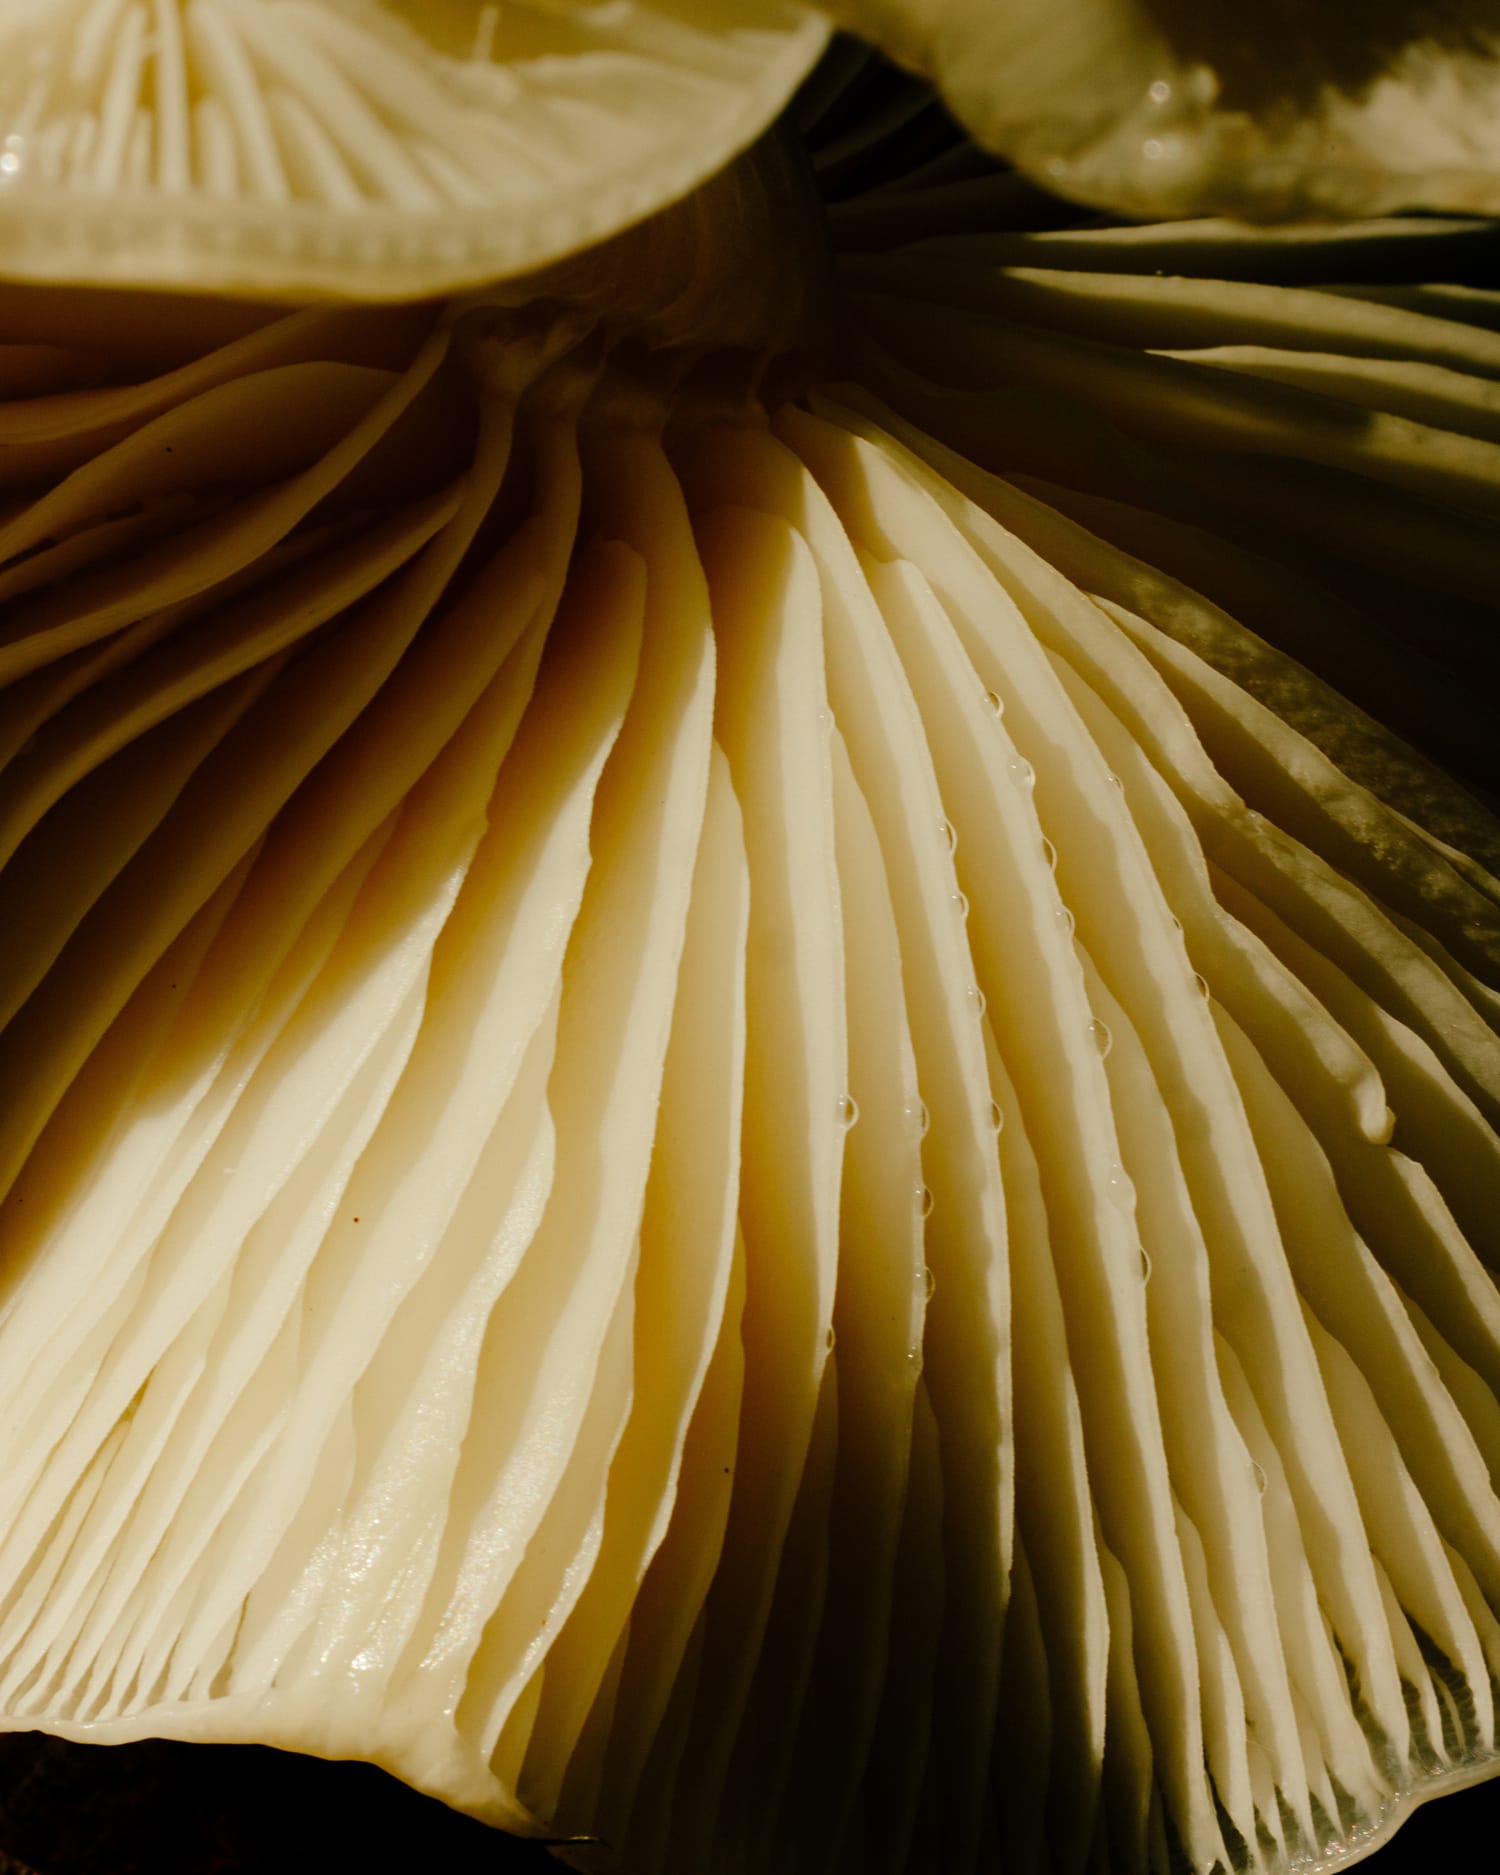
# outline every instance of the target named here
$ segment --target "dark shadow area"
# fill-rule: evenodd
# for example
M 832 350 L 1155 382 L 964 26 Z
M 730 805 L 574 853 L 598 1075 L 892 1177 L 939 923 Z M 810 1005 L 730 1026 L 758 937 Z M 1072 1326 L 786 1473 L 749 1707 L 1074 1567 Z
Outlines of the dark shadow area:
M 1444 1875 L 1448 1872 L 1487 1867 L 1496 1842 L 1500 1840 L 1500 1779 L 1441 1797 L 1422 1805 L 1401 1827 L 1388 1844 L 1357 1867 L 1371 1875 Z
M 331 1870 L 373 1875 L 420 1870 L 452 1875 L 537 1875 L 560 1867 L 541 1846 L 517 1841 L 410 1789 L 372 1765 L 322 1760 L 250 1746 L 198 1746 L 159 1740 L 116 1746 L 76 1745 L 38 1734 L 0 1735 L 0 1875 L 14 1875 L 5 1858 L 38 1875 L 330 1875 Z
M 325 1761 L 256 1747 L 200 1746 L 154 1741 L 115 1747 L 73 1745 L 37 1734 L 0 1735 L 0 1875 L 329 1875 L 332 1870 L 374 1875 L 410 1871 L 450 1875 L 553 1875 L 562 1868 L 541 1845 L 518 1842 L 422 1796 L 371 1765 Z M 1358 1866 L 1372 1875 L 1424 1875 L 1476 1866 L 1475 1846 L 1500 1841 L 1499 1780 L 1430 1801 L 1413 1813 L 1386 1846 Z

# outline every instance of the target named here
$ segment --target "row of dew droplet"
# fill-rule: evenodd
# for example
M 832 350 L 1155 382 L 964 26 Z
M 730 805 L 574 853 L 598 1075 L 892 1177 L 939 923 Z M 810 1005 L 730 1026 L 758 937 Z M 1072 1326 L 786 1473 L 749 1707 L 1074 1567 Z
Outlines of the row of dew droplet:
M 1118 1208 L 1133 1214 L 1138 1204 L 1134 1185 L 1118 1162 L 1113 1163 L 1105 1181 L 1108 1197 Z M 1028 791 L 1036 786 L 1036 768 L 1026 757 L 1014 752 L 1006 764 L 1014 782 Z M 1109 1056 L 1113 1045 L 1112 1031 L 1100 1018 L 1091 1018 L 1088 1030 L 1101 1060 Z M 905 1110 L 918 1139 L 926 1137 L 931 1118 L 924 1101 Z M 935 1203 L 934 1194 L 924 1182 L 915 1187 L 916 1204 L 923 1221 L 931 1216 Z M 946 816 L 939 821 L 939 833 L 950 856 L 957 852 L 957 830 Z M 987 1009 L 986 995 L 977 982 L 971 982 L 966 993 L 977 1015 L 983 1017 Z M 1071 939 L 1077 927 L 1072 909 L 1060 902 L 1054 916 Z M 988 689 L 982 694 L 986 709 L 997 720 L 1004 716 L 1004 702 L 997 692 Z M 1042 854 L 1054 876 L 1059 862 L 1056 845 L 1047 835 L 1041 835 Z M 1153 1265 L 1145 1246 L 1137 1240 L 1143 1282 L 1149 1282 Z M 997 1136 L 1003 1128 L 1004 1114 L 996 1101 L 990 1100 L 990 1125 Z M 967 895 L 957 888 L 951 896 L 962 918 L 967 921 L 971 908 Z M 841 1105 L 846 1127 L 854 1123 L 858 1109 L 847 1095 Z M 1195 980 L 1205 1001 L 1211 999 L 1206 980 L 1195 971 Z M 1125 784 L 1118 774 L 1109 770 L 1108 781 L 1123 794 Z M 1173 916 L 1173 923 L 1181 935 L 1183 925 Z M 933 1293 L 930 1269 L 928 1294 Z
M 1135 1186 L 1120 1161 L 1113 1161 L 1106 1175 L 1105 1188 L 1108 1199 L 1118 1209 L 1133 1216 L 1138 1202 Z M 1089 1032 L 1101 1061 L 1108 1057 L 1113 1047 L 1113 1033 L 1101 1018 L 1092 1017 L 1089 1024 Z M 1149 1283 L 1153 1267 L 1151 1257 L 1138 1236 L 1134 1245 L 1139 1255 L 1142 1284 Z
M 924 1263 L 917 1268 L 915 1281 L 922 1294 L 924 1315 L 926 1303 L 932 1300 L 937 1288 L 937 1278 L 930 1265 Z M 920 1338 L 908 1349 L 907 1362 L 916 1369 L 921 1367 L 923 1357 Z M 835 1328 L 831 1323 L 825 1331 L 824 1340 L 825 1353 L 833 1354 L 837 1345 L 837 1334 Z
M 1120 1161 L 1114 1159 L 1109 1166 L 1105 1180 L 1105 1196 L 1115 1208 L 1133 1218 L 1137 1210 L 1138 1198 L 1134 1184 Z M 1091 1017 L 1089 1031 L 1101 1062 L 1111 1054 L 1114 1038 L 1109 1026 L 1100 1018 Z M 1151 1281 L 1153 1265 L 1149 1254 L 1137 1234 L 1135 1246 L 1139 1259 L 1142 1285 Z
M 1033 763 L 1016 752 L 1009 758 L 1007 766 L 1013 781 L 1027 790 L 1035 788 L 1037 776 Z M 958 846 L 957 829 L 945 815 L 939 822 L 939 832 L 949 856 L 955 855 Z M 982 1019 L 987 1010 L 987 997 L 977 982 L 971 982 L 966 993 L 976 1015 Z M 1096 1019 L 1090 1027 L 1101 1056 L 1107 1055 L 1113 1042 L 1109 1029 Z M 1004 701 L 993 689 L 983 692 L 984 705 L 996 720 L 1004 716 Z M 924 1220 L 931 1215 L 935 1198 L 924 1183 L 917 1188 L 919 1211 Z M 1058 863 L 1056 843 L 1043 834 L 1041 847 L 1050 871 L 1055 875 Z M 969 898 L 960 888 L 950 895 L 963 920 L 968 921 L 971 909 Z M 990 1099 L 990 1124 L 997 1137 L 1004 1127 L 1004 1114 L 997 1101 Z M 1074 913 L 1060 903 L 1055 914 L 1071 938 L 1075 928 Z M 920 1116 L 917 1138 L 925 1137 L 931 1120 L 924 1102 L 915 1110 Z M 1118 787 L 1124 786 L 1112 772 L 1109 779 Z M 1150 1263 L 1142 1249 L 1148 1273 Z M 1132 1190 L 1129 1204 L 1133 1207 L 1134 1195 Z
M 1114 1162 L 1106 1178 L 1107 1195 L 1119 1209 L 1134 1214 L 1138 1202 L 1133 1183 L 1119 1163 Z M 1099 1017 L 1091 1017 L 1089 1031 L 1101 1061 L 1109 1056 L 1113 1046 L 1113 1035 L 1108 1025 Z M 1012 773 L 1027 786 L 1035 786 L 1035 773 L 1030 763 L 1017 756 L 1010 764 Z M 1076 929 L 1075 916 L 1069 907 L 1059 902 L 1055 915 L 1058 923 L 1071 939 Z M 1142 1283 L 1150 1282 L 1153 1268 L 1152 1259 L 1138 1238 L 1135 1244 L 1139 1255 Z M 1041 840 L 1043 855 L 1051 872 L 1056 875 L 1058 859 L 1056 844 L 1044 834 Z M 1194 971 L 1194 981 L 1204 1002 L 1212 1001 L 1210 986 L 1201 973 Z M 1108 770 L 1106 779 L 1117 792 L 1125 793 L 1125 783 L 1117 772 Z M 1186 939 L 1182 922 L 1174 913 L 1171 920 L 1180 938 Z

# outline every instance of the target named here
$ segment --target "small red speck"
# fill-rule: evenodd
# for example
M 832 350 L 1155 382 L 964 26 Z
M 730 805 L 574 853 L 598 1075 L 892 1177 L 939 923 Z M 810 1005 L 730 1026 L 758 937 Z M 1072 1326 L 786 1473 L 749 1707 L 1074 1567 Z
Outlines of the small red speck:
M 360 1222 L 360 1219 L 358 1215 L 354 1215 L 352 1221 L 356 1223 Z

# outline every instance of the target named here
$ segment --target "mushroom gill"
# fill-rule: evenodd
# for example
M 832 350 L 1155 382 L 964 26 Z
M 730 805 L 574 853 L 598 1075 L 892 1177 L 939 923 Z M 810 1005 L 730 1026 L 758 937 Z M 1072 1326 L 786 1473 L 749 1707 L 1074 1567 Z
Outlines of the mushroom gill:
M 833 343 L 746 345 L 736 294 L 709 293 L 715 326 L 683 344 L 675 275 L 665 318 L 554 275 L 557 299 L 294 310 L 13 287 L 0 304 L 0 1627 L 0 1726 L 99 1742 L 170 1736 L 358 1757 L 586 1866 L 628 1871 L 1274 1871 L 1347 1862 L 1432 1792 L 1494 1771 L 1500 1668 L 1500 901 L 1494 825 L 1479 802 L 1296 660 L 1320 638 L 1420 733 L 1471 667 L 1494 541 L 1491 331 L 1388 299 L 1336 239 L 1291 284 L 1256 284 L 1296 242 L 1208 228 L 973 235 L 963 217 L 1012 186 L 922 183 L 847 189 L 832 214 L 847 321 Z M 927 213 L 954 218 L 952 245 L 905 247 Z M 1408 590 L 1438 594 L 1413 646 Z M 1321 504 L 1299 533 L 1296 472 Z

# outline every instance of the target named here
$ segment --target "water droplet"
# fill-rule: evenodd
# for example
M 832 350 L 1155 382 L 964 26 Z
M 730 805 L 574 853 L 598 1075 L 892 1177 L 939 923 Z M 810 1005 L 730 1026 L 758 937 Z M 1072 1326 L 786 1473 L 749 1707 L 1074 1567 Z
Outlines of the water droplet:
M 820 725 L 826 727 L 831 727 L 833 720 L 831 712 L 825 707 L 820 707 L 817 712 L 817 719 Z
M 1076 928 L 1076 918 L 1069 907 L 1059 904 L 1054 913 L 1055 920 L 1064 930 L 1070 939 L 1073 935 Z
M 918 1206 L 920 1215 L 923 1219 L 930 1217 L 934 1208 L 935 1200 L 934 1194 L 928 1186 L 922 1184 L 917 1187 Z
M 1050 870 L 1055 873 L 1058 861 L 1058 854 L 1055 844 L 1047 837 L 1043 835 L 1042 842 L 1043 854 Z
M 956 830 L 948 819 L 944 818 L 939 824 L 941 834 L 947 849 L 950 854 L 956 850 L 957 840 Z
M 909 1349 L 906 1357 L 908 1366 L 915 1372 L 920 1372 L 923 1364 L 922 1349 L 918 1346 Z
M 1023 788 L 1030 789 L 1035 786 L 1036 776 L 1034 766 L 1025 758 L 1018 755 L 1010 758 L 1007 766 L 1012 779 Z
M 1184 927 L 1181 919 L 1174 914 L 1170 914 L 1172 926 L 1179 937 L 1184 936 Z
M 987 690 L 984 694 L 984 701 L 987 708 L 992 715 L 998 719 L 1004 715 L 1004 701 L 994 690 Z
M 1151 1258 L 1143 1245 L 1138 1245 L 1141 1270 L 1141 1280 L 1143 1284 L 1150 1283 L 1153 1267 Z
M 1110 1167 L 1106 1177 L 1106 1193 L 1111 1202 L 1120 1210 L 1133 1211 L 1136 1204 L 1136 1193 L 1132 1182 L 1120 1164 L 1115 1161 Z
M 1107 772 L 1107 778 L 1110 785 L 1118 791 L 1123 793 L 1124 789 L 1124 784 L 1122 778 L 1114 771 L 1111 770 Z
M 826 1332 L 824 1340 L 825 1351 L 832 1353 L 836 1344 L 836 1333 L 834 1327 L 830 1325 Z
M 1166 79 L 1157 79 L 1148 88 L 1148 95 L 1152 103 L 1159 106 L 1167 103 L 1172 94 L 1172 86 Z
M 984 992 L 977 983 L 971 983 L 967 993 L 977 1016 L 983 1017 L 987 1009 L 987 999 Z
M 970 914 L 970 902 L 966 894 L 961 891 L 956 891 L 951 896 L 963 919 L 967 920 Z
M 989 1115 L 991 1128 L 998 1135 L 1004 1128 L 1004 1114 L 998 1103 L 992 1099 L 989 1106 Z
M 1264 1497 L 1268 1487 L 1268 1477 L 1263 1467 L 1253 1457 L 1251 1461 L 1251 1469 L 1256 1481 L 1258 1495 Z
M 935 1273 L 930 1266 L 924 1265 L 922 1271 L 923 1286 L 926 1297 L 930 1300 L 934 1294 L 937 1285 Z
M 837 1108 L 839 1123 L 846 1132 L 857 1123 L 859 1118 L 859 1106 L 852 1096 L 845 1094 L 838 1099 Z
M 925 1102 L 919 1099 L 914 1103 L 909 1103 L 903 1108 L 904 1117 L 909 1128 L 919 1140 L 925 1138 L 930 1128 L 930 1114 Z
M 1089 1025 L 1089 1032 L 1101 1059 L 1108 1056 L 1112 1047 L 1112 1033 L 1107 1025 L 1097 1018 L 1092 1018 Z
M 1148 160 L 1159 160 L 1165 153 L 1166 146 L 1161 139 L 1153 138 L 1146 138 L 1142 144 L 1143 153 Z
M 1194 980 L 1200 995 L 1205 1002 L 1211 1001 L 1211 992 L 1208 982 L 1201 973 L 1194 972 Z

